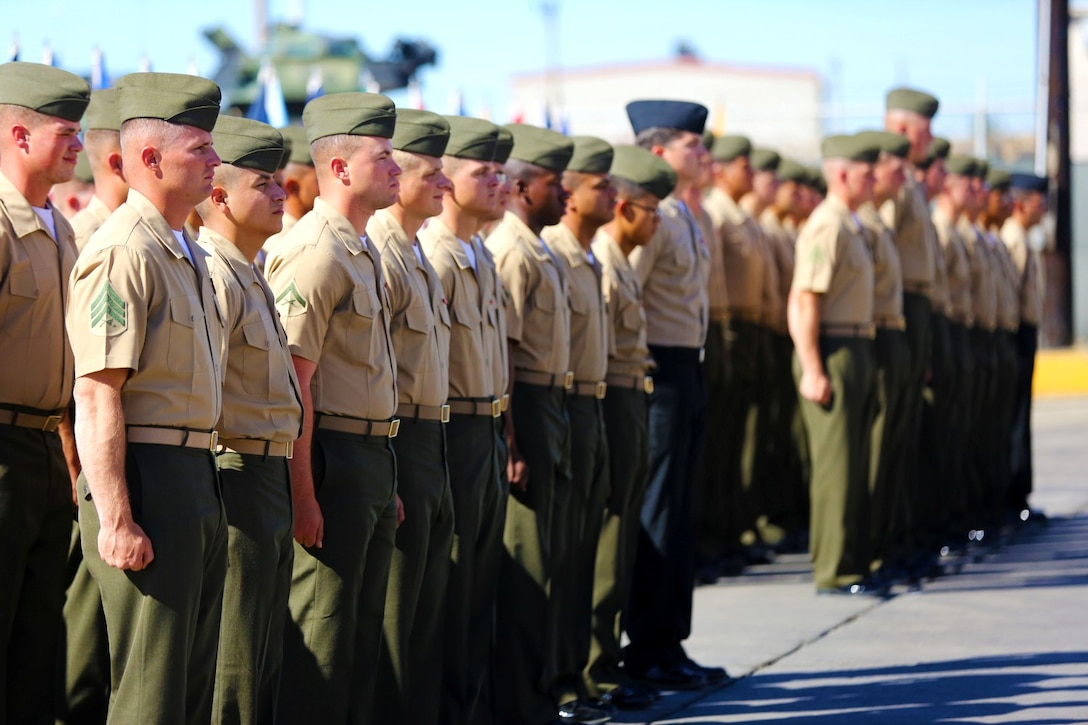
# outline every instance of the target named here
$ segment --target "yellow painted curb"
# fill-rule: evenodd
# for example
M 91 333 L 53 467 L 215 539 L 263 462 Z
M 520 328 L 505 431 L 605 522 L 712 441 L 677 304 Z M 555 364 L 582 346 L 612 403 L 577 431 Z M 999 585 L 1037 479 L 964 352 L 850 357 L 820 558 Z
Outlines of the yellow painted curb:
M 1038 351 L 1036 358 L 1033 383 L 1033 393 L 1037 396 L 1047 396 L 1088 394 L 1088 348 L 1059 348 Z

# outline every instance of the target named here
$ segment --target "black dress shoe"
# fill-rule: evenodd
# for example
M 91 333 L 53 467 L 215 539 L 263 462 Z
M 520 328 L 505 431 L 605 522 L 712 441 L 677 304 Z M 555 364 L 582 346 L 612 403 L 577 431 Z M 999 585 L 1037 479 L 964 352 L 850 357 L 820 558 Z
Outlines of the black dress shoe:
M 586 701 L 574 700 L 561 705 L 558 712 L 560 720 L 565 723 L 577 723 L 581 725 L 600 725 L 608 722 L 611 718 L 611 712 L 607 709 L 596 707 Z
M 879 584 L 872 581 L 863 581 L 853 584 L 845 585 L 834 587 L 822 587 L 817 589 L 817 594 L 823 596 L 869 597 L 882 598 L 889 598 L 889 590 L 886 584 Z
M 701 674 L 709 684 L 717 684 L 732 679 L 723 667 L 701 665 L 690 658 L 686 656 L 684 664 L 685 667 L 694 672 Z
M 596 700 L 590 703 L 594 705 L 609 705 L 622 710 L 644 709 L 650 707 L 656 699 L 653 692 L 649 688 L 621 685 L 606 693 Z
M 664 667 L 655 665 L 631 674 L 637 679 L 652 686 L 665 690 L 676 689 L 698 689 L 704 687 L 707 683 L 706 677 L 701 673 L 686 667 Z

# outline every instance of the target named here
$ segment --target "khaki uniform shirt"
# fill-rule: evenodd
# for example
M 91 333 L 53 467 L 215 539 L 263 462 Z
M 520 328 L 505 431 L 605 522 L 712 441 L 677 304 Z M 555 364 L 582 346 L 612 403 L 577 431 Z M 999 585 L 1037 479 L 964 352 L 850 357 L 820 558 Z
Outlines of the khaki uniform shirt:
M 1007 248 L 994 234 L 987 231 L 979 230 L 983 237 L 993 259 L 997 260 L 998 272 L 997 279 L 997 324 L 1002 329 L 1013 332 L 1018 330 L 1020 322 L 1019 294 L 1018 277 L 1015 265 Z
M 262 275 L 234 244 L 208 227 L 201 227 L 198 242 L 210 252 L 209 269 L 223 318 L 227 348 L 224 368 L 223 409 L 217 428 L 222 439 L 248 438 L 284 443 L 296 440 L 301 433 L 302 411 L 300 388 L 272 295 Z
M 503 220 L 488 238 L 486 244 L 492 253 L 506 294 L 507 337 L 516 344 L 512 352 L 514 368 L 562 376 L 570 368 L 570 316 L 568 284 L 556 254 L 512 212 L 506 212 Z
M 611 375 L 638 376 L 645 375 L 653 365 L 646 340 L 646 318 L 642 303 L 642 289 L 639 277 L 618 245 L 609 234 L 602 230 L 597 232 L 591 248 L 602 267 L 602 287 L 612 330 L 612 343 L 608 359 L 607 372 Z
M 67 326 L 75 356 L 77 377 L 107 369 L 127 369 L 132 371 L 120 391 L 125 421 L 129 426 L 158 426 L 210 431 L 218 423 L 222 410 L 222 351 L 225 347 L 223 323 L 208 267 L 209 253 L 186 235 L 186 243 L 193 258 L 191 262 L 164 217 L 146 197 L 131 189 L 126 200 L 92 237 L 78 259 L 71 278 L 71 299 L 67 313 Z
M 973 292 L 972 271 L 964 238 L 961 234 L 956 222 L 938 207 L 933 211 L 932 218 L 941 248 L 945 265 L 949 296 L 949 316 L 952 321 L 969 327 L 974 325 L 975 307 L 972 297 Z
M 371 420 L 389 420 L 397 409 L 396 365 L 389 333 L 388 304 L 379 253 L 372 242 L 362 240 L 346 217 L 319 197 L 313 210 L 301 219 L 267 261 L 267 276 L 289 343 L 291 354 L 318 364 L 311 384 L 314 412 Z
M 827 197 L 813 212 L 797 240 L 797 260 L 792 289 L 819 293 L 819 317 L 821 325 L 864 325 L 872 323 L 874 279 L 873 266 L 867 242 L 859 222 L 844 203 L 834 197 Z
M 509 368 L 509 347 L 507 333 L 506 308 L 506 294 L 494 257 L 479 235 L 474 235 L 472 242 L 478 264 L 481 270 L 481 292 L 485 302 L 484 337 L 486 349 L 490 351 L 490 368 L 493 376 L 495 396 L 502 397 L 508 388 Z
M 1022 324 L 1038 326 L 1042 316 L 1043 298 L 1042 272 L 1038 253 L 1027 242 L 1027 230 L 1017 221 L 1010 217 L 1004 224 L 1000 233 L 1000 238 L 1007 248 L 1016 268 L 1020 290 L 1020 317 Z
M 608 364 L 609 336 L 610 326 L 602 290 L 602 270 L 599 261 L 587 254 L 570 228 L 562 223 L 542 230 L 542 237 L 563 264 L 570 291 L 571 358 L 570 365 L 576 382 L 596 382 L 605 380 Z
M 711 254 L 698 222 L 683 202 L 671 196 L 661 202 L 659 227 L 648 244 L 633 251 L 630 260 L 642 283 L 647 322 L 647 340 L 649 345 L 694 348 L 701 348 L 705 343 L 708 321 L 708 285 L 711 267 Z M 721 287 L 724 277 L 716 277 L 713 284 Z
M 905 329 L 905 319 L 903 315 L 903 284 L 900 258 L 891 230 L 884 224 L 876 207 L 871 203 L 867 203 L 858 208 L 857 215 L 868 233 L 867 237 L 873 262 L 874 278 L 873 320 L 877 327 L 901 330 Z
M 55 207 L 51 207 L 56 237 L 52 236 L 29 203 L 7 178 L 0 174 L 0 352 L 0 405 L 19 406 L 50 412 L 66 407 L 71 399 L 74 365 L 71 348 L 65 332 L 65 310 L 68 303 L 68 278 L 78 256 L 73 233 L 67 221 Z
M 751 322 L 759 322 L 762 317 L 764 286 L 766 279 L 765 268 L 769 260 L 763 249 L 761 232 L 758 223 L 722 190 L 714 187 L 706 196 L 704 206 L 713 221 L 719 255 L 714 255 L 713 271 L 723 273 L 723 277 L 713 277 L 709 292 L 712 318 L 722 320 L 732 316 Z M 726 288 L 729 292 L 727 297 L 722 293 Z
M 977 231 L 972 223 L 962 215 L 956 225 L 956 230 L 964 243 L 969 265 L 973 325 L 992 332 L 996 327 L 1002 272 L 999 259 L 995 257 L 988 243 Z
M 913 169 L 905 169 L 907 179 L 896 199 L 885 202 L 881 209 L 881 216 L 886 226 L 892 230 L 898 248 L 903 270 L 904 288 L 906 292 L 929 294 L 929 288 L 934 282 L 935 273 L 934 244 L 928 237 L 929 220 L 929 209 L 924 190 L 913 178 Z
M 475 268 L 456 236 L 440 221 L 432 219 L 418 234 L 422 248 L 438 277 L 447 303 L 450 319 L 448 385 L 448 398 L 489 398 L 503 393 L 494 389 L 494 377 L 491 370 L 492 360 L 485 337 L 489 333 L 485 327 L 489 311 L 493 315 L 497 302 L 494 298 L 484 299 L 480 271 L 481 261 L 478 253 Z
M 71 221 L 71 225 L 74 232 L 76 245 L 80 251 L 84 249 L 92 234 L 100 228 L 112 213 L 106 205 L 96 196 L 92 196 L 91 200 L 88 205 L 74 216 Z
M 796 234 L 788 229 L 769 207 L 764 211 L 759 220 L 765 239 L 769 242 L 774 259 L 777 279 L 777 291 L 779 304 L 777 320 L 771 325 L 776 331 L 788 335 L 787 320 L 787 301 L 794 273 L 795 257 L 794 259 Z
M 282 219 L 282 227 L 281 231 L 269 237 L 265 242 L 258 254 L 256 260 L 258 268 L 263 270 L 268 259 L 283 243 L 287 236 L 287 234 L 298 222 L 297 218 L 285 212 Z
M 444 290 L 436 272 L 414 240 L 409 240 L 401 226 L 388 211 L 381 210 L 372 217 L 367 226 L 367 237 L 375 242 L 381 254 L 382 268 L 388 289 L 391 338 L 397 364 L 397 389 L 400 403 L 424 406 L 441 406 L 447 402 L 449 382 L 450 317 Z

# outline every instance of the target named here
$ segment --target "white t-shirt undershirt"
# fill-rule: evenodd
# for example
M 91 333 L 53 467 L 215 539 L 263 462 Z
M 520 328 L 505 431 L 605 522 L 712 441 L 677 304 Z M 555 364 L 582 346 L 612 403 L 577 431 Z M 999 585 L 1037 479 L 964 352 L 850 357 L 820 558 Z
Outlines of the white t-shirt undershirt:
M 39 217 L 53 239 L 56 240 L 56 232 L 52 209 L 48 207 L 32 207 L 32 208 Z
M 189 262 L 195 267 L 195 262 L 191 251 L 186 241 L 185 242 L 184 232 L 179 230 L 172 230 L 172 231 L 183 250 Z
M 459 242 L 468 258 L 473 269 L 477 270 L 477 263 L 475 250 L 472 244 L 459 239 Z

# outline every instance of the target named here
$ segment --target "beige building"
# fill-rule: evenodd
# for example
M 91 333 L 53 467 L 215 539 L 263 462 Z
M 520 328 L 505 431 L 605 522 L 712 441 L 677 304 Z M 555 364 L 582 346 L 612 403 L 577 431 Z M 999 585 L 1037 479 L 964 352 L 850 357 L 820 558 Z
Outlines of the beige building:
M 687 55 L 665 61 L 562 70 L 515 76 L 511 83 L 512 107 L 525 123 L 544 124 L 546 109 L 550 109 L 553 126 L 573 134 L 598 136 L 613 142 L 631 142 L 633 137 L 624 109 L 629 101 L 639 98 L 685 99 L 700 102 L 711 110 L 707 126 L 719 133 L 741 133 L 749 136 L 756 145 L 769 145 L 784 154 L 806 160 L 818 159 L 821 130 L 821 76 L 813 69 L 784 69 L 706 62 Z

